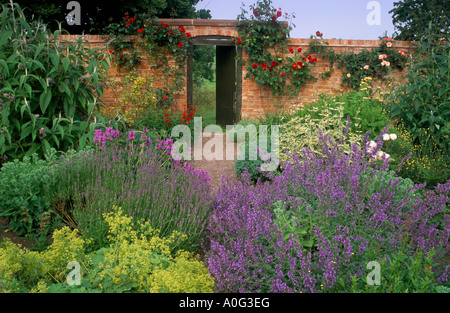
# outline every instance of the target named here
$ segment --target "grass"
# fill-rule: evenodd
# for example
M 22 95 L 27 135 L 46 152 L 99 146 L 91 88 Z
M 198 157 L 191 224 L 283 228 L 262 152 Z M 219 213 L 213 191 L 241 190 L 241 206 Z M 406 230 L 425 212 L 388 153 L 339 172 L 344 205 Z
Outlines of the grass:
M 193 103 L 197 108 L 197 112 L 196 116 L 202 117 L 204 126 L 216 124 L 216 90 L 215 81 L 205 81 L 203 85 L 198 86 L 194 86 Z

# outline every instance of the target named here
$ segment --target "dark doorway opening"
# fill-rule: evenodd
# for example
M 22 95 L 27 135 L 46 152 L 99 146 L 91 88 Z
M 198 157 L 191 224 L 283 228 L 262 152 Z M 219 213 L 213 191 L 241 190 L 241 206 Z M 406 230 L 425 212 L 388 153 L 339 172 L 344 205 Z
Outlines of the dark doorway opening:
M 237 123 L 241 117 L 242 91 L 242 70 L 241 61 L 242 49 L 236 46 L 233 42 L 231 37 L 215 36 L 198 36 L 191 39 L 190 50 L 187 67 L 187 102 L 188 108 L 192 108 L 193 104 L 193 92 L 194 88 L 193 79 L 193 50 L 195 45 L 211 45 L 216 46 L 216 70 L 215 74 L 216 86 L 216 124 L 223 127 Z

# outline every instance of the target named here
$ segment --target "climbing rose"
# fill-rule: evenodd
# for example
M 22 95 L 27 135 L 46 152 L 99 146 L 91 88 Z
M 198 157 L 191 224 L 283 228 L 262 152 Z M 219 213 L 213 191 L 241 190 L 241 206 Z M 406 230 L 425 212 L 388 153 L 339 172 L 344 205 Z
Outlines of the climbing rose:
M 138 29 L 138 31 L 141 35 L 143 33 L 144 29 Z
M 253 68 L 257 68 L 258 66 L 255 62 L 253 65 Z
M 302 50 L 302 48 L 298 48 L 298 49 L 299 54 Z
M 276 61 L 272 61 L 272 67 L 273 67 L 277 66 L 277 62 Z
M 278 17 L 281 17 L 282 15 L 282 11 L 278 11 L 277 14 Z
M 282 71 L 281 76 L 285 76 L 285 72 L 283 72 Z
M 178 44 L 178 48 L 181 48 L 184 44 L 181 42 Z

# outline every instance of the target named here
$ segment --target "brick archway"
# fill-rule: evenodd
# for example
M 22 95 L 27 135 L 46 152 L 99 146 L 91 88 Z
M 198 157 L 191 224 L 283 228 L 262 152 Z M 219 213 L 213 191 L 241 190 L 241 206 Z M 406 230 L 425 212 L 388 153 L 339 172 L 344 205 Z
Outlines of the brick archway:
M 231 36 L 209 35 L 195 36 L 190 40 L 189 53 L 187 63 L 187 107 L 191 108 L 193 104 L 193 48 L 197 45 L 212 45 L 216 46 L 216 123 L 222 126 L 231 125 L 238 122 L 241 118 L 242 96 L 242 66 L 241 62 L 242 56 L 242 48 L 235 45 Z

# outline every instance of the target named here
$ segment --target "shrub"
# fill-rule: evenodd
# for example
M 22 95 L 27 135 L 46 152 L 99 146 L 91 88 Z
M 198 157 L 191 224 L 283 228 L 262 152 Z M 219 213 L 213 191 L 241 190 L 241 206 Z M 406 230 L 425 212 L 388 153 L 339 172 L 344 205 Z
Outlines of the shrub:
M 41 218 L 50 211 L 50 203 L 46 195 L 46 186 L 52 174 L 51 171 L 52 158 L 45 160 L 40 159 L 36 153 L 28 157 L 24 157 L 23 161 L 15 160 L 4 164 L 0 171 L 0 209 L 0 216 L 8 218 L 9 224 L 8 228 L 18 235 L 23 235 L 27 234 L 32 236 L 37 230 L 42 228 L 42 222 Z
M 336 107 L 326 101 L 322 106 L 307 106 L 302 111 L 302 116 L 293 116 L 287 123 L 280 125 L 279 157 L 282 162 L 290 160 L 289 153 L 300 153 L 304 148 L 308 148 L 313 152 L 323 156 L 322 147 L 322 143 L 319 139 L 320 134 L 324 134 L 338 142 L 344 134 L 344 130 L 348 131 L 343 120 L 344 116 L 344 106 L 341 105 Z M 351 150 L 351 144 L 360 141 L 361 137 L 353 133 L 348 133 L 348 141 L 339 142 L 340 147 L 349 154 Z
M 185 233 L 189 237 L 179 245 L 190 251 L 195 251 L 199 246 L 204 233 L 209 213 L 211 200 L 209 190 L 208 178 L 204 172 L 195 170 L 190 164 L 174 161 L 170 155 L 172 140 L 158 140 L 153 146 L 144 141 L 142 145 L 132 143 L 140 138 L 133 132 L 128 132 L 130 146 L 122 147 L 115 141 L 100 150 L 80 154 L 57 163 L 54 188 L 51 192 L 53 200 L 53 209 L 61 215 L 67 223 L 80 229 L 82 233 L 94 239 L 91 249 L 97 249 L 105 244 L 105 234 L 107 230 L 101 217 L 103 213 L 108 213 L 113 204 L 120 206 L 124 212 L 138 220 L 145 219 L 151 222 L 152 227 L 161 231 L 161 236 L 168 236 L 175 230 Z
M 390 132 L 397 134 L 397 139 L 386 144 L 385 149 L 387 153 L 391 155 L 393 160 L 391 168 L 397 171 L 399 176 L 410 179 L 414 182 L 419 184 L 426 183 L 426 188 L 435 188 L 439 183 L 442 184 L 450 179 L 450 158 L 445 152 L 438 148 L 436 143 L 429 143 L 418 145 L 414 143 L 414 136 L 406 129 L 402 123 L 398 123 L 390 128 Z M 433 142 L 430 137 L 428 142 Z M 430 136 L 426 132 L 425 136 Z M 402 160 L 407 157 L 403 163 Z
M 138 127 L 137 123 L 141 120 L 143 115 L 149 112 L 154 114 L 157 106 L 155 93 L 153 85 L 153 79 L 147 74 L 138 73 L 134 68 L 128 74 L 121 78 L 120 83 L 114 83 L 112 88 L 116 98 L 118 101 L 117 105 L 110 105 L 101 110 L 102 114 L 111 118 L 117 114 L 122 117 L 130 128 Z
M 214 283 L 203 264 L 193 255 L 185 251 L 177 249 L 177 241 L 186 236 L 175 231 L 168 238 L 162 238 L 159 231 L 151 227 L 149 221 L 134 223 L 132 218 L 123 213 L 120 208 L 115 207 L 109 214 L 102 215 L 108 229 L 107 236 L 108 246 L 91 253 L 86 253 L 86 246 L 90 239 L 79 236 L 79 232 L 65 227 L 54 232 L 52 245 L 46 250 L 42 252 L 36 252 L 23 249 L 7 240 L 0 244 L 0 263 L 2 270 L 0 274 L 0 282 L 11 292 L 105 292 L 109 293 L 130 292 L 212 292 Z M 66 284 L 67 270 L 67 264 L 71 261 L 79 262 L 81 267 L 81 285 L 70 285 Z M 178 279 L 177 284 L 172 284 L 174 279 Z
M 449 99 L 450 77 L 449 63 L 450 59 L 450 48 L 449 41 L 442 38 L 436 38 L 430 35 L 425 39 L 419 42 L 410 61 L 410 65 L 406 76 L 407 82 L 395 90 L 387 106 L 389 112 L 391 117 L 402 121 L 406 129 L 411 133 L 414 144 L 425 146 L 430 143 L 432 149 L 434 144 L 447 155 L 450 148 L 450 134 L 449 130 L 450 120 L 450 103 Z
M 98 104 L 98 97 L 102 95 L 102 82 L 104 82 L 104 73 L 108 66 L 108 55 L 90 48 L 87 42 L 81 37 L 74 43 L 59 39 L 60 30 L 51 33 L 44 24 L 34 20 L 27 21 L 22 11 L 17 4 L 11 3 L 11 5 L 3 5 L 0 20 L 2 27 L 2 36 L 0 36 L 0 113 L 0 154 L 12 158 L 19 158 L 37 152 L 41 157 L 52 148 L 67 150 L 71 145 L 84 147 L 89 137 L 90 124 L 94 119 L 94 110 Z

